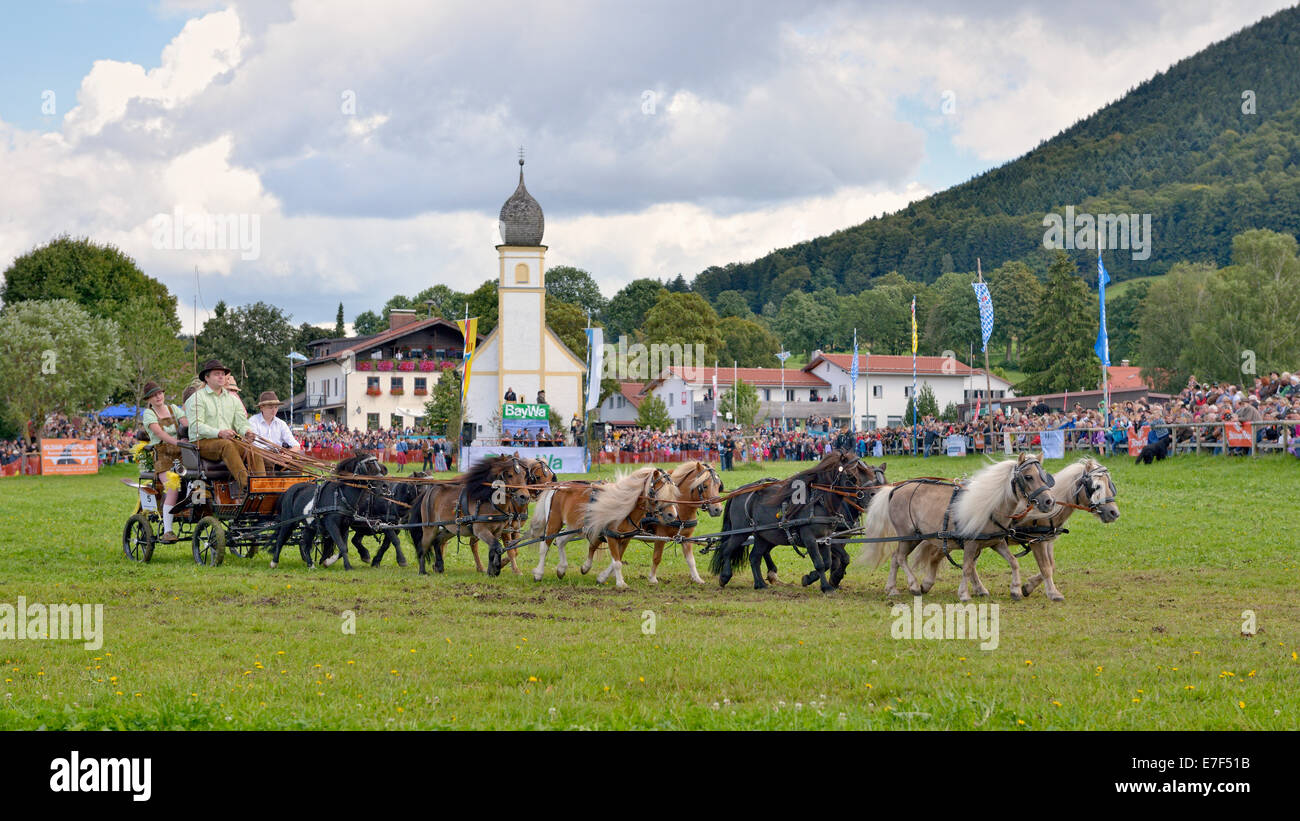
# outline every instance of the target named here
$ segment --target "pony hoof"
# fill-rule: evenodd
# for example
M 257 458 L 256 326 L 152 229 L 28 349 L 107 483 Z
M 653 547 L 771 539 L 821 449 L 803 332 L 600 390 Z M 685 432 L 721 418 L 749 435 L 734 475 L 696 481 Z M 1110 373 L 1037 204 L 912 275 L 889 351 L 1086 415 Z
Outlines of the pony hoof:
M 1013 601 L 1019 601 L 1023 600 L 1024 596 L 1018 591 L 1011 591 L 1011 597 Z
M 398 561 L 398 563 L 397 563 L 399 567 L 404 568 L 408 566 L 408 562 L 404 561 Z M 378 562 L 376 562 L 376 566 L 378 566 Z
M 275 559 L 270 562 L 270 567 L 271 569 L 275 569 L 277 567 L 278 563 Z
M 558 578 L 563 579 L 567 571 L 564 569 L 557 568 L 556 573 Z
M 534 572 L 533 575 L 535 582 L 539 582 L 542 580 L 544 573 L 538 572 Z
M 340 557 L 340 554 L 335 553 L 325 559 L 321 562 L 322 566 L 329 567 L 336 563 Z
M 766 579 L 770 583 L 775 584 L 779 583 L 779 579 L 775 571 L 770 571 L 767 575 Z
M 892 587 L 890 587 L 885 589 L 885 595 L 890 596 L 899 596 L 899 589 Z
M 580 571 L 583 575 L 588 574 L 591 568 L 585 565 L 580 567 Z
M 755 583 L 754 589 L 758 590 L 765 589 L 770 586 L 765 583 L 760 581 Z
M 801 578 L 801 585 L 805 587 L 813 583 L 817 579 L 816 575 L 810 573 Z
M 1065 602 L 1065 597 L 1060 594 L 1054 595 L 1056 596 L 1049 595 L 1049 600 L 1056 602 Z

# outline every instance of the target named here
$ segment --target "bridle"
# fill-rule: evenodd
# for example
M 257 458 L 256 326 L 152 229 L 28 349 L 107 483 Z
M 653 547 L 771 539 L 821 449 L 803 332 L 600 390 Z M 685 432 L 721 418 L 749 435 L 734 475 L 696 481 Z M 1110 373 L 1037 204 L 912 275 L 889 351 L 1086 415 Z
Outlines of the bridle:
M 1032 457 L 1017 465 L 1012 474 L 1012 481 L 1014 492 L 1021 496 L 1031 507 L 1036 505 L 1038 498 L 1045 493 L 1049 493 L 1055 482 L 1054 477 L 1046 471 L 1036 457 Z M 1030 465 L 1036 466 L 1044 483 L 1032 491 L 1029 488 L 1029 478 L 1025 475 Z
M 1076 493 L 1076 499 L 1079 492 L 1083 492 L 1087 501 L 1086 509 L 1090 512 L 1096 514 L 1102 506 L 1116 502 L 1117 491 L 1107 468 L 1100 466 L 1084 473 L 1079 478 Z M 1093 482 L 1102 474 L 1106 474 L 1107 489 L 1110 495 L 1100 501 L 1093 501 L 1094 495 L 1100 487 Z M 1080 505 L 1081 510 L 1085 507 Z

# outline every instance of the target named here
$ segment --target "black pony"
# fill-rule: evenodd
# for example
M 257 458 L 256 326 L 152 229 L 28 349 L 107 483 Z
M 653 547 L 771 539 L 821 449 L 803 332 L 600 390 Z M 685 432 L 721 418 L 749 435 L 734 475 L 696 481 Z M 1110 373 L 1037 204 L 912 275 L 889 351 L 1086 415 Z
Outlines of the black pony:
M 804 548 L 813 562 L 814 571 L 804 578 L 804 585 L 818 580 L 823 593 L 837 589 L 849 562 L 849 555 L 842 545 L 819 545 L 818 540 L 853 527 L 865 508 L 870 494 L 868 488 L 884 483 L 884 464 L 876 468 L 861 462 L 859 458 L 845 451 L 834 451 L 815 466 L 779 482 L 747 492 L 742 488 L 728 499 L 723 516 L 722 531 L 741 531 L 725 537 L 712 554 L 711 569 L 724 587 L 732 577 L 734 564 L 748 555 L 757 590 L 767 587 L 760 569 L 765 560 L 774 577 L 776 568 L 769 554 L 776 545 L 790 545 Z M 752 550 L 747 544 L 752 534 Z
M 337 552 L 322 561 L 325 566 L 332 565 L 341 556 L 345 569 L 352 570 L 347 554 L 346 533 L 359 513 L 369 505 L 369 497 L 377 495 L 370 479 L 332 479 L 314 483 L 300 483 L 292 486 L 281 495 L 277 507 L 280 518 L 275 543 L 271 550 L 271 568 L 277 567 L 282 548 L 298 526 L 302 524 L 302 539 L 300 549 L 305 563 L 311 566 L 310 548 L 313 536 L 318 528 L 329 535 Z M 355 454 L 337 464 L 335 475 L 378 476 L 387 475 L 387 470 L 374 455 Z

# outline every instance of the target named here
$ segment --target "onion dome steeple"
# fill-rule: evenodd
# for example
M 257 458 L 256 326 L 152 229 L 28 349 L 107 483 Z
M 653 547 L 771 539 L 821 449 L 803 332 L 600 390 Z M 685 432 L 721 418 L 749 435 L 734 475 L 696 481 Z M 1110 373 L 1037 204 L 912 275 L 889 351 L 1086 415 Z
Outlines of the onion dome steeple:
M 541 207 L 526 189 L 523 175 L 524 157 L 521 147 L 519 160 L 520 170 L 518 187 L 501 208 L 499 219 L 499 229 L 503 245 L 533 247 L 541 245 L 544 229 L 544 217 Z

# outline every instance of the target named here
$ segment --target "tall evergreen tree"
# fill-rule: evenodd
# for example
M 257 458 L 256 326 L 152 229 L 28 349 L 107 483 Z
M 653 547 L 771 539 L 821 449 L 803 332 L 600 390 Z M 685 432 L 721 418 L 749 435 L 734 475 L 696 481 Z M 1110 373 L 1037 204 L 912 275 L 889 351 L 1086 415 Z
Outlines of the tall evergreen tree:
M 1022 363 L 1027 376 L 1016 388 L 1018 393 L 1045 393 L 1091 389 L 1100 381 L 1100 363 L 1094 351 L 1099 319 L 1097 302 L 1084 285 L 1071 258 L 1063 251 L 1058 251 L 1049 270 L 1045 292 L 1027 338 Z
M 338 306 L 336 317 L 336 323 L 334 329 L 334 337 L 342 337 L 346 336 L 346 333 L 344 317 L 344 309 L 343 304 L 341 301 Z

